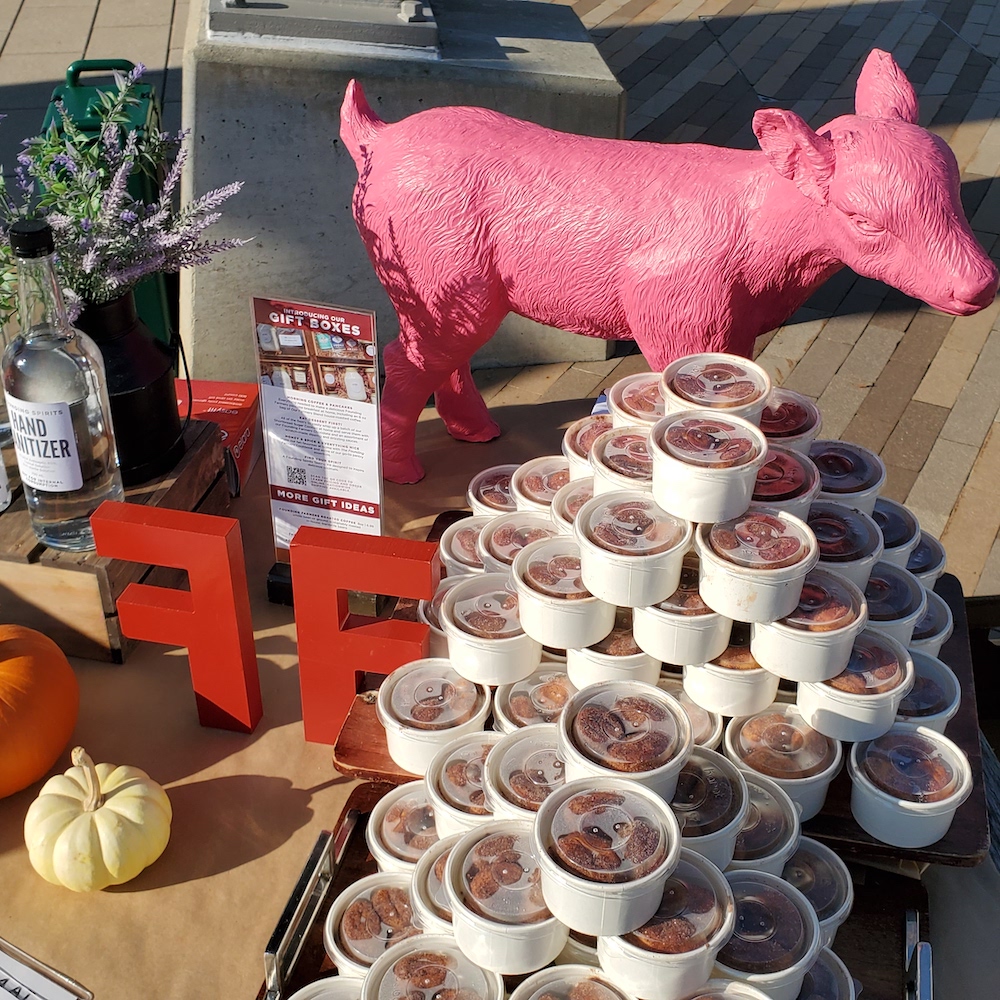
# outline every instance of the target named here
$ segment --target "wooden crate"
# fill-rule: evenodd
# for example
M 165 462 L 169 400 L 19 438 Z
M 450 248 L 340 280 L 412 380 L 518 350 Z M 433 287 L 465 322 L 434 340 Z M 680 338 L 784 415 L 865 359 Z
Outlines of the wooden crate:
M 54 551 L 39 543 L 33 533 L 11 448 L 3 452 L 15 499 L 0 516 L 0 621 L 20 624 L 40 630 L 57 642 L 67 655 L 122 663 L 134 643 L 120 635 L 115 601 L 131 581 L 174 587 L 184 585 L 186 572 L 99 557 L 95 554 Z M 225 513 L 230 501 L 220 429 L 211 421 L 192 421 L 186 432 L 187 451 L 172 472 L 126 491 L 127 502 L 217 514 Z

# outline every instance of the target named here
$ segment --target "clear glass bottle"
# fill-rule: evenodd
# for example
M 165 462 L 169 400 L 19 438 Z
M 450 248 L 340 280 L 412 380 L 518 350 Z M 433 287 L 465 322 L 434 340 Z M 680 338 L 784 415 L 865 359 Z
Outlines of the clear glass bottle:
M 54 244 L 51 229 L 42 220 L 19 220 L 10 227 L 10 239 L 18 270 L 20 331 L 5 349 L 2 362 L 3 380 L 20 474 L 33 529 L 39 540 L 52 548 L 82 551 L 95 548 L 89 517 L 104 500 L 122 501 L 124 496 L 112 426 L 103 359 L 93 340 L 69 324 L 54 266 Z

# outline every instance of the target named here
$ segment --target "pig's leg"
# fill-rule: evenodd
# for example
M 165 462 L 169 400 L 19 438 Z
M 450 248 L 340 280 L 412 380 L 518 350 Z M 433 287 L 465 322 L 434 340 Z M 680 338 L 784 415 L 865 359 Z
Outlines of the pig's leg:
M 450 435 L 459 440 L 474 442 L 484 442 L 499 437 L 501 430 L 497 423 L 491 418 L 487 407 L 473 380 L 470 366 L 468 361 L 450 374 L 449 378 L 438 387 L 435 393 L 435 406 Z

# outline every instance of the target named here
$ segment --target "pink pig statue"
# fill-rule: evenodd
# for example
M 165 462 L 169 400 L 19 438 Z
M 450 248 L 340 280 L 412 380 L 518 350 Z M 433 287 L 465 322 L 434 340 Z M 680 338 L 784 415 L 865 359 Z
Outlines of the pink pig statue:
M 359 170 L 352 211 L 371 261 L 398 314 L 401 335 L 384 352 L 386 378 L 382 414 L 383 472 L 394 483 L 417 482 L 424 473 L 415 453 L 415 424 L 430 394 L 451 436 L 466 441 L 488 441 L 500 433 L 472 380 L 469 361 L 510 311 L 557 328 L 602 338 L 635 340 L 654 371 L 687 352 L 724 351 L 750 356 L 756 337 L 784 323 L 815 289 L 846 264 L 862 275 L 878 279 L 951 315 L 969 315 L 991 304 L 997 291 L 998 271 L 977 242 L 962 212 L 958 163 L 945 142 L 919 126 L 915 91 L 889 53 L 873 49 L 856 84 L 855 114 L 837 118 L 816 132 L 790 110 L 758 110 L 752 123 L 761 151 L 603 139 L 561 133 L 481 108 L 450 107 L 428 110 L 389 125 L 374 115 L 356 81 L 349 83 L 342 108 L 341 135 Z

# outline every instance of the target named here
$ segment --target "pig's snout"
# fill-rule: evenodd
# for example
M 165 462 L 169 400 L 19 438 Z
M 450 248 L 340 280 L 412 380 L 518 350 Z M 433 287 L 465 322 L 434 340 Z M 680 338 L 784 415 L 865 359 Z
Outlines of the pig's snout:
M 956 276 L 952 289 L 952 297 L 955 302 L 957 312 L 962 315 L 974 313 L 988 306 L 994 301 L 1000 280 L 996 266 L 991 264 L 978 268 L 972 274 Z

